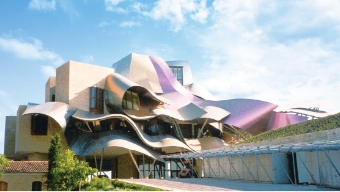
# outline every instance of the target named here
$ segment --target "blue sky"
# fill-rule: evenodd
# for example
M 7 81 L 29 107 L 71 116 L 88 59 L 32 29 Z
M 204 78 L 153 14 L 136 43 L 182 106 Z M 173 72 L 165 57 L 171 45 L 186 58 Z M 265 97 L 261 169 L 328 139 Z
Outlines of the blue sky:
M 258 99 L 282 105 L 297 101 L 314 100 L 327 100 L 332 104 L 325 110 L 332 112 L 340 112 L 340 1 L 334 0 L 287 0 L 283 1 L 259 0 L 165 0 L 148 1 L 128 0 L 80 0 L 76 1 L 64 0 L 24 0 L 20 1 L 0 1 L 0 153 L 3 153 L 3 143 L 5 124 L 5 116 L 15 115 L 19 105 L 25 105 L 29 102 L 44 103 L 44 86 L 49 76 L 53 75 L 57 67 L 69 60 L 79 61 L 108 67 L 131 52 L 162 57 L 165 60 L 188 60 L 191 64 L 194 81 L 204 86 L 219 99 L 246 98 Z

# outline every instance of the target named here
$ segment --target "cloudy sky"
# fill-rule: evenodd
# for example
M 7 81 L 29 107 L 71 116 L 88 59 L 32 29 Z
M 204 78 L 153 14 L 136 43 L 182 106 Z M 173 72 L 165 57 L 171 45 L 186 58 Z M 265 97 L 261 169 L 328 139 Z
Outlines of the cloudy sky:
M 203 85 L 219 99 L 246 98 L 258 99 L 282 105 L 297 101 L 314 100 L 330 101 L 331 105 L 326 110 L 333 112 L 340 112 L 340 0 L 286 0 L 282 1 L 260 0 L 161 0 L 150 1 L 126 0 L 85 0 L 81 1 L 59 0 L 23 0 L 21 1 L 0 1 L 0 153 L 3 153 L 3 143 L 5 124 L 5 116 L 15 115 L 19 105 L 25 105 L 29 102 L 36 103 L 44 103 L 44 86 L 49 76 L 54 75 L 56 68 L 69 60 L 79 61 L 108 67 L 131 52 L 161 57 L 165 60 L 188 60 L 192 67 L 194 81 Z

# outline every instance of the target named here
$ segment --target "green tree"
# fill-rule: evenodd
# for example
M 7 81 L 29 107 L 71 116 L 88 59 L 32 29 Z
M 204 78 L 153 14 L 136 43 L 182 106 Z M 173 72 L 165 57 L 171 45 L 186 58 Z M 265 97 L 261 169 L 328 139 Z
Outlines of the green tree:
M 87 176 L 95 173 L 97 170 L 90 167 L 87 162 L 83 161 L 79 161 L 75 156 L 74 152 L 70 150 L 66 150 L 65 152 L 58 155 L 55 162 L 55 167 L 52 168 L 51 173 L 52 174 L 54 179 L 52 184 L 53 188 L 53 190 L 60 191 L 65 191 L 77 189 L 81 182 L 86 180 Z
M 4 168 L 10 164 L 10 161 L 6 158 L 4 154 L 0 154 L 0 177 L 4 176 L 3 175 Z
M 48 153 L 48 166 L 47 185 L 47 189 L 50 190 L 54 190 L 53 183 L 55 183 L 55 178 L 53 174 L 52 173 L 52 169 L 56 167 L 56 160 L 58 156 L 58 155 L 62 153 L 62 149 L 60 136 L 58 133 L 54 135 L 51 140 L 51 144 Z

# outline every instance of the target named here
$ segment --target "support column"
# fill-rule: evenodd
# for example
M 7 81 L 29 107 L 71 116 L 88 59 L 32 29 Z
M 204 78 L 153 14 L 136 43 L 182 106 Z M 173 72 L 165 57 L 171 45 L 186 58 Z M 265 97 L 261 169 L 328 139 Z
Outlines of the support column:
M 140 178 L 143 178 L 143 175 L 142 175 L 136 162 L 131 151 L 129 149 L 129 153 L 131 157 L 131 158 L 133 161 L 134 165 L 135 165 L 138 172 L 140 176 Z

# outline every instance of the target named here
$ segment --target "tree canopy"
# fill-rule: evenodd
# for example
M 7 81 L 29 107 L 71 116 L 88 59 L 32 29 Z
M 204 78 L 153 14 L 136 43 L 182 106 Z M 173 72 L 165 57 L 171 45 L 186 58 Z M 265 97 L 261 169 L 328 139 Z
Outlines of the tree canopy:
M 1 177 L 3 176 L 4 168 L 10 164 L 10 162 L 6 157 L 4 154 L 0 154 L 0 177 Z
M 87 162 L 83 161 L 79 161 L 75 156 L 73 151 L 69 150 L 66 150 L 65 152 L 58 155 L 56 161 L 56 166 L 52 169 L 51 174 L 53 175 L 54 179 L 53 184 L 52 182 L 53 188 L 53 190 L 58 190 L 56 191 L 64 190 L 62 191 L 68 190 L 72 190 L 76 189 L 79 185 L 81 181 L 85 181 L 88 175 L 94 174 L 97 170 L 90 167 Z
M 98 171 L 90 167 L 87 162 L 83 161 L 79 161 L 75 156 L 74 152 L 70 150 L 62 151 L 60 140 L 60 136 L 61 135 L 57 134 L 52 137 L 51 143 L 48 154 L 49 165 L 48 172 L 47 186 L 48 190 L 59 191 L 64 191 L 77 189 L 81 181 L 85 181 L 88 176 Z

